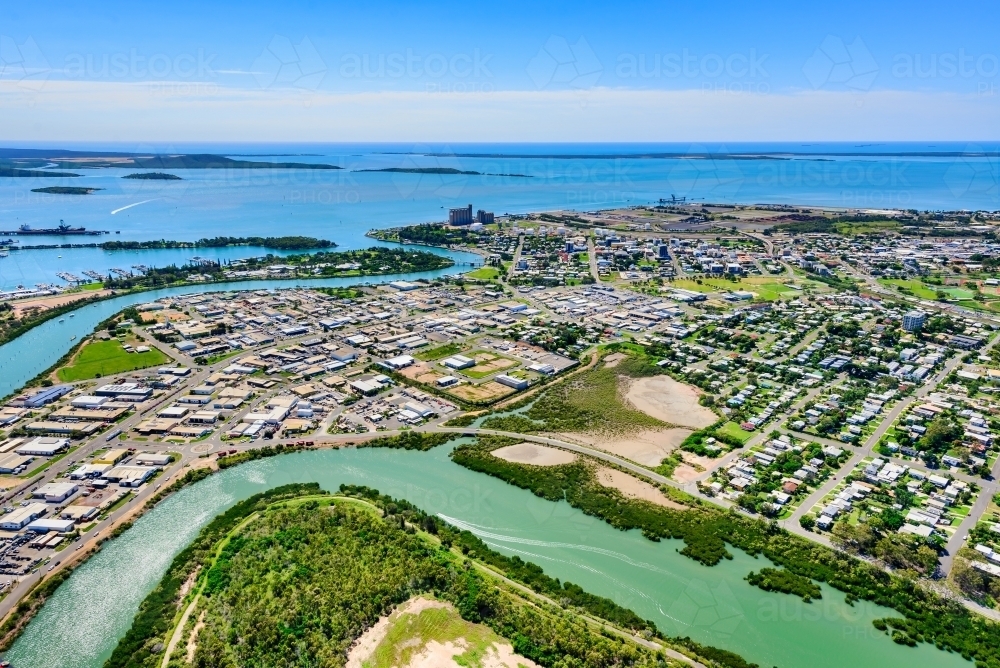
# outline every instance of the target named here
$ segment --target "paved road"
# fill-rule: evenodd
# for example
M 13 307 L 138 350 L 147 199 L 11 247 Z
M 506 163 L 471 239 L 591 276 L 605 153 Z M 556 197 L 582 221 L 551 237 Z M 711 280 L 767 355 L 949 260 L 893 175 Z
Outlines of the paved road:
M 524 241 L 524 235 L 520 234 L 518 240 L 518 244 L 515 251 L 512 262 L 508 270 L 508 279 L 514 276 L 517 264 L 521 257 Z
M 587 239 L 589 264 L 591 275 L 597 285 L 601 284 L 601 280 L 598 267 L 594 241 L 592 236 L 588 236 Z

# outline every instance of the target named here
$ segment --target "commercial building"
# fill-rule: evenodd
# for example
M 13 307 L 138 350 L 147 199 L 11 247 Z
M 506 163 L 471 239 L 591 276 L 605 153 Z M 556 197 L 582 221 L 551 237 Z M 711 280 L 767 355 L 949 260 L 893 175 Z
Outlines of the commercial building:
M 44 498 L 45 501 L 51 503 L 58 503 L 65 500 L 77 492 L 79 488 L 76 484 L 70 483 L 49 483 L 41 486 L 33 492 L 33 497 L 38 498 Z
M 68 448 L 69 444 L 69 440 L 64 438 L 56 438 L 38 437 L 17 448 L 15 452 L 20 455 L 35 456 L 53 456 Z
M 103 454 L 96 457 L 93 461 L 94 464 L 100 464 L 115 465 L 128 457 L 129 453 L 128 449 L 110 449 Z
M 32 503 L 24 507 L 18 508 L 0 518 L 0 529 L 11 531 L 18 531 L 22 529 L 31 522 L 42 516 L 48 511 L 48 507 L 43 503 Z
M 144 452 L 139 454 L 135 457 L 134 462 L 136 465 L 151 466 L 165 466 L 169 464 L 171 460 L 170 456 L 166 454 Z
M 66 520 L 71 520 L 75 522 L 85 521 L 97 516 L 99 512 L 98 508 L 93 506 L 73 505 L 69 505 L 61 511 L 60 518 Z
M 61 533 L 67 533 L 74 530 L 75 524 L 74 520 L 67 520 L 52 518 L 40 519 L 31 522 L 26 526 L 26 530 L 38 533 L 56 532 Z
M 475 366 L 475 360 L 461 355 L 454 355 L 442 361 L 443 365 L 449 368 L 459 370 Z
M 382 364 L 393 370 L 398 370 L 414 364 L 415 360 L 411 355 L 401 355 L 396 357 L 385 360 L 386 361 Z
M 103 397 L 113 397 L 118 400 L 133 402 L 139 402 L 144 401 L 150 397 L 152 393 L 152 389 L 135 383 L 123 383 L 121 384 L 110 384 L 99 387 L 94 392 L 96 396 Z
M 23 401 L 26 408 L 39 408 L 53 402 L 72 391 L 73 387 L 69 385 L 61 385 L 44 389 L 32 395 Z
M 496 382 L 509 387 L 519 390 L 528 389 L 529 381 L 503 374 L 495 377 Z
M 470 204 L 464 208 L 457 208 L 449 209 L 449 219 L 448 221 L 450 225 L 469 225 L 473 223 L 472 205 Z
M 78 408 L 90 410 L 95 410 L 100 408 L 104 403 L 108 401 L 108 397 L 100 397 L 87 395 L 72 399 L 71 404 L 74 408 Z
M 919 331 L 927 320 L 927 313 L 920 311 L 912 311 L 905 314 L 904 313 L 902 325 L 905 331 Z
M 14 453 L 7 453 L 0 456 L 0 473 L 13 473 L 22 467 L 27 466 L 34 459 L 31 457 L 24 456 Z
M 102 477 L 109 482 L 117 483 L 122 487 L 138 487 L 156 473 L 158 467 L 134 466 L 117 466 L 104 474 Z

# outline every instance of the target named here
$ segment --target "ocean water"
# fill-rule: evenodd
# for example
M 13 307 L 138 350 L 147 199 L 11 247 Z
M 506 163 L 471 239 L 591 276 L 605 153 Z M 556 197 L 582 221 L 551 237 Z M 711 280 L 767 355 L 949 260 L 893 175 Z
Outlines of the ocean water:
M 53 228 L 62 220 L 71 225 L 112 232 L 102 237 L 21 237 L 22 244 L 161 239 L 190 240 L 215 236 L 273 236 L 300 234 L 332 239 L 345 249 L 371 245 L 364 233 L 373 228 L 446 220 L 448 207 L 469 205 L 503 214 L 556 209 L 587 210 L 648 203 L 674 195 L 704 202 L 808 204 L 850 208 L 985 209 L 1000 209 L 998 144 L 879 144 L 575 144 L 567 145 L 521 144 L 415 145 L 387 144 L 125 146 L 59 145 L 68 149 L 219 153 L 264 161 L 330 163 L 344 169 L 170 170 L 183 181 L 122 180 L 133 169 L 80 169 L 81 178 L 28 179 L 0 178 L 0 230 L 13 230 L 24 224 L 37 228 Z M 43 282 L 60 283 L 55 272 L 89 269 L 104 273 L 111 267 L 129 268 L 133 264 L 161 265 L 177 260 L 177 254 L 110 254 L 64 249 L 58 253 L 16 260 L 19 250 L 0 260 L 0 289 Z M 437 175 L 356 171 L 400 167 L 450 167 L 483 174 Z M 89 196 L 51 195 L 30 192 L 35 187 L 70 185 L 102 188 Z M 227 258 L 260 253 L 231 249 L 224 252 Z M 182 255 L 210 255 L 202 249 Z

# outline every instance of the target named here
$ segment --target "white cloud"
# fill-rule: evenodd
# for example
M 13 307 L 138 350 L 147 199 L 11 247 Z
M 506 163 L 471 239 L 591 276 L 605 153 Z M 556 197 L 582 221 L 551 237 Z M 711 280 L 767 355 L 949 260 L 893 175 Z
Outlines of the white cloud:
M 582 90 L 499 91 L 488 93 L 391 92 L 337 93 L 276 88 L 258 90 L 222 86 L 216 83 L 139 83 L 47 81 L 41 90 L 27 91 L 12 81 L 0 80 L 0 108 L 5 109 L 0 140 L 193 141 L 600 141 L 991 140 L 1000 139 L 1000 127 L 996 123 L 999 101 L 996 97 L 923 92 L 814 90 L 777 94 L 737 94 L 701 91 L 659 91 L 597 88 Z

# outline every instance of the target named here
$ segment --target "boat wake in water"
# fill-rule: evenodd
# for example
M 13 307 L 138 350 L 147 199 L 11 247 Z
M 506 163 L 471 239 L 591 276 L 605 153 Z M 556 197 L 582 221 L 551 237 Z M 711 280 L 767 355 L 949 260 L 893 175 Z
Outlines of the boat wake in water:
M 111 211 L 110 214 L 113 215 L 130 208 L 143 204 L 161 199 L 163 199 L 158 197 L 130 204 Z
M 547 548 L 573 549 L 598 554 L 616 559 L 632 566 L 674 578 L 679 579 L 676 574 L 648 563 L 636 561 L 622 553 L 586 545 L 536 540 L 498 534 L 490 531 L 488 527 L 484 527 L 438 513 L 438 517 L 458 529 L 468 531 L 481 539 L 498 542 Z

